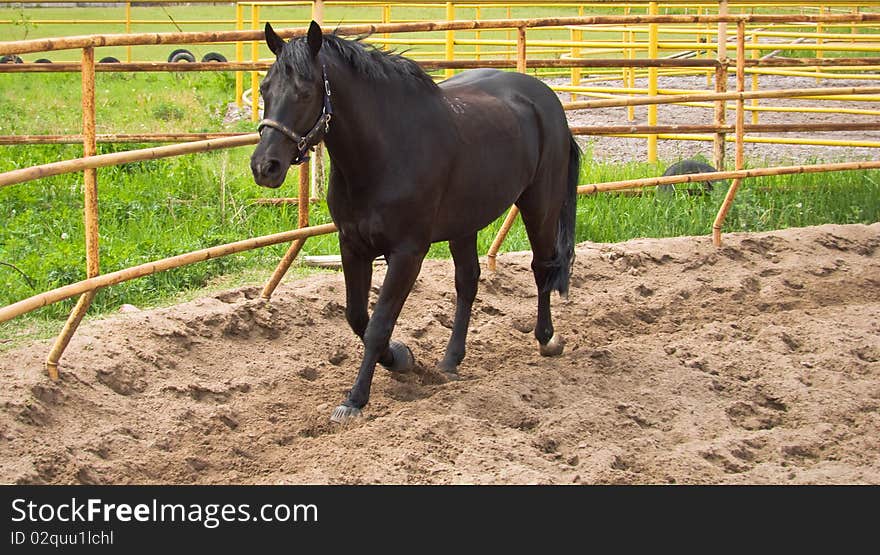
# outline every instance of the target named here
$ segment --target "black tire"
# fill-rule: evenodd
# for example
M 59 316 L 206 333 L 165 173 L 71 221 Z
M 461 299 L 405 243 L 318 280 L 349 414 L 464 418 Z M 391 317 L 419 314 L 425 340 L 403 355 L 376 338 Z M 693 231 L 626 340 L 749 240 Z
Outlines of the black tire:
M 46 58 L 40 58 L 36 60 L 35 59 L 34 63 L 52 63 L 51 60 L 50 60 Z
M 116 58 L 111 56 L 106 56 L 108 57 L 101 58 L 98 63 L 121 63 L 119 62 L 121 61 Z
M 704 173 L 717 172 L 718 170 L 710 165 L 698 160 L 691 159 L 687 159 L 676 163 L 668 167 L 663 176 L 683 175 L 697 173 Z M 664 193 L 673 193 L 677 191 L 682 191 L 691 194 L 703 194 L 711 192 L 715 184 L 723 184 L 724 180 L 715 180 L 698 183 L 691 183 L 689 188 L 687 183 L 675 185 L 664 185 L 658 186 L 658 191 Z
M 185 49 L 176 49 L 170 53 L 167 60 L 169 63 L 186 62 L 195 62 L 195 56 L 189 51 Z
M 209 52 L 203 56 L 201 62 L 219 62 L 223 63 L 228 61 L 226 57 L 219 53 L 215 52 Z
M 19 64 L 23 63 L 23 59 L 16 55 L 5 55 L 0 58 L 0 63 L 12 63 Z

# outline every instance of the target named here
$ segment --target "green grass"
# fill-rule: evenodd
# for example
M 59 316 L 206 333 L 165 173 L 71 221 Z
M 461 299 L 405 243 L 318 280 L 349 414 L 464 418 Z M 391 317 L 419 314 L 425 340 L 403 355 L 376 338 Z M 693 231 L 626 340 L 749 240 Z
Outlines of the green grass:
M 143 162 L 99 170 L 101 268 L 104 273 L 162 258 L 241 239 L 296 227 L 297 207 L 255 205 L 254 200 L 271 194 L 253 183 L 247 163 L 251 149 L 239 149 Z M 85 278 L 82 213 L 82 176 L 72 173 L 0 189 L 0 306 Z M 98 73 L 97 78 L 97 120 L 99 133 L 142 133 L 252 130 L 251 122 L 222 124 L 227 104 L 234 97 L 233 73 Z M 880 221 L 880 171 L 774 177 L 745 181 L 725 226 L 725 231 L 755 231 L 827 223 L 866 223 Z M 581 197 L 578 203 L 577 241 L 615 242 L 632 238 L 708 234 L 724 190 L 705 195 L 662 195 L 650 191 L 640 196 L 609 194 Z M 265 281 L 287 246 L 278 245 L 193 265 L 114 286 L 99 293 L 90 313 L 101 316 L 128 302 L 142 307 L 170 304 L 196 294 L 203 286 L 224 287 Z M 0 74 L 0 135 L 78 133 L 81 126 L 79 74 Z M 9 347 L 6 338 L 51 336 L 73 304 L 73 300 L 50 306 L 0 326 L 0 349 Z M 0 171 L 78 157 L 82 147 L 74 145 L 0 146 Z M 580 183 L 610 181 L 659 175 L 666 164 L 596 163 L 587 152 Z M 18 16 L 20 24 L 5 27 L 5 39 L 60 35 L 58 26 L 33 22 L 50 16 L 49 9 L 23 12 L 15 8 L 0 10 L 0 21 Z M 225 7 L 170 6 L 165 9 L 178 21 L 226 16 Z M 338 252 L 335 235 L 309 239 L 303 254 L 329 254 Z M 518 221 L 504 245 L 504 251 L 529 249 L 525 233 Z M 134 59 L 164 59 L 172 46 L 134 48 Z M 411 8 L 412 12 L 395 11 L 395 18 L 442 18 L 438 9 Z M 501 223 L 500 219 L 479 234 L 479 251 L 485 254 Z M 108 24 L 77 26 L 70 34 L 123 31 Z M 279 20 L 306 16 L 274 7 L 263 11 L 263 16 Z M 326 205 L 311 206 L 311 223 L 329 222 Z M 136 17 L 168 18 L 160 8 L 136 8 Z M 53 52 L 52 59 L 78 60 L 78 51 Z M 134 31 L 175 30 L 165 23 L 138 27 Z M 433 246 L 430 257 L 449 257 L 445 243 Z M 100 153 L 148 145 L 100 145 Z M 94 17 L 115 17 L 114 7 L 94 10 Z M 124 58 L 124 49 L 100 49 L 98 56 L 111 55 Z M 532 17 L 544 14 L 518 8 L 512 17 Z M 370 15 L 351 11 L 340 21 L 344 23 Z M 272 195 L 293 196 L 290 183 Z M 496 14 L 486 9 L 482 17 L 507 17 L 506 9 Z M 70 17 L 68 9 L 59 9 L 53 17 Z M 209 49 L 205 45 L 191 48 L 199 56 Z M 231 47 L 209 47 L 231 56 Z M 232 28 L 219 22 L 215 28 Z M 460 17 L 472 17 L 465 9 Z

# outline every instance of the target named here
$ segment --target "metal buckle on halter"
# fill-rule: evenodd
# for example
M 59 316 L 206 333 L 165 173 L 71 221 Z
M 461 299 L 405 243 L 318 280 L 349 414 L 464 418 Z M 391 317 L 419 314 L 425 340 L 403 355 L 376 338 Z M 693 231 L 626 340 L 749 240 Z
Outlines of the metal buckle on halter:
M 301 136 L 280 122 L 265 117 L 258 125 L 258 134 L 267 126 L 275 129 L 293 141 L 297 149 L 293 164 L 300 163 L 308 159 L 307 153 L 320 142 L 323 137 L 329 130 L 329 126 L 332 115 L 332 106 L 330 102 L 331 90 L 325 67 L 322 72 L 325 90 L 322 111 L 312 128 L 305 135 Z

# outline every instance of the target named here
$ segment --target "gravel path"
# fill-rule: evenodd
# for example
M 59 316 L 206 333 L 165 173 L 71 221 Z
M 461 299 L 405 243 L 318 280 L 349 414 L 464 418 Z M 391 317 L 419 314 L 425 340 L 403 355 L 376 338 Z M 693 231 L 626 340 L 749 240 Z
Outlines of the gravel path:
M 875 148 L 745 143 L 745 158 L 751 166 L 787 165 L 815 161 L 833 162 L 877 159 L 880 150 Z M 580 136 L 579 140 L 583 146 L 591 148 L 596 160 L 626 162 L 647 160 L 647 145 L 644 139 Z M 568 111 L 569 124 L 573 126 L 647 124 L 647 107 L 635 107 L 635 121 L 628 122 L 626 108 L 609 108 Z M 783 123 L 806 122 L 816 123 L 876 121 L 879 116 L 843 113 L 762 112 L 759 116 L 759 123 Z M 817 80 L 812 78 L 779 76 L 760 76 L 760 90 L 820 87 L 835 87 L 878 86 L 878 80 Z M 660 105 L 658 109 L 658 124 L 711 124 L 713 120 L 713 109 L 672 105 Z M 661 140 L 658 144 L 658 155 L 661 160 L 669 163 L 699 154 L 712 160 L 712 142 Z M 842 110 L 880 110 L 876 103 L 826 100 L 761 99 L 758 106 L 825 107 L 836 107 Z M 706 90 L 706 78 L 699 76 L 660 77 L 658 85 L 661 89 L 676 89 Z M 880 142 L 880 131 L 847 131 L 843 132 L 816 132 L 809 135 L 824 139 Z M 731 163 L 734 155 L 734 143 L 727 143 L 726 157 Z M 596 86 L 620 87 L 620 80 L 593 84 Z M 547 81 L 554 85 L 570 84 L 567 79 L 555 79 Z M 647 87 L 647 79 L 637 79 L 636 87 Z M 793 138 L 805 138 L 805 133 L 791 133 L 786 136 Z M 733 123 L 735 118 L 734 110 L 728 110 L 728 122 Z M 727 89 L 735 91 L 735 79 L 731 78 Z M 561 93 L 560 97 L 565 103 L 570 100 L 570 94 Z M 761 133 L 747 136 L 774 136 L 773 134 Z M 747 123 L 751 123 L 751 114 L 747 112 Z M 745 86 L 750 87 L 750 79 Z

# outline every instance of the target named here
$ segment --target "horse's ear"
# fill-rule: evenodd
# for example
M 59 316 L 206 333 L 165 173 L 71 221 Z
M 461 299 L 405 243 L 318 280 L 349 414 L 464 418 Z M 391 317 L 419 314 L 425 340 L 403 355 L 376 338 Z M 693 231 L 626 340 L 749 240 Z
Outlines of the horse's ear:
M 286 42 L 275 32 L 270 23 L 267 22 L 265 26 L 265 34 L 266 42 L 270 50 L 277 56 L 280 54 Z
M 307 40 L 312 57 L 315 58 L 320 50 L 323 40 L 322 31 L 318 23 L 312 20 L 308 30 Z

